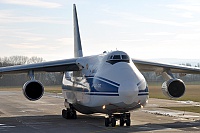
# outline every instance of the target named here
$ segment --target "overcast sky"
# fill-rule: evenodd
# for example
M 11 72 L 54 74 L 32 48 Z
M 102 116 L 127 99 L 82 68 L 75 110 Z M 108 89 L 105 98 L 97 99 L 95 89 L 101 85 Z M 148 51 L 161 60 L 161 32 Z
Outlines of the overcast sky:
M 144 59 L 159 58 L 185 58 L 200 59 L 200 0 L 118 0 L 0 0 L 0 57 L 16 55 L 21 55 L 30 57 L 35 56 L 42 57 L 46 60 L 51 60 L 64 59 L 73 57 L 73 32 L 72 11 L 73 3 L 76 3 L 83 49 L 84 55 L 91 55 L 103 53 L 103 51 L 120 50 L 127 52 L 131 57 Z

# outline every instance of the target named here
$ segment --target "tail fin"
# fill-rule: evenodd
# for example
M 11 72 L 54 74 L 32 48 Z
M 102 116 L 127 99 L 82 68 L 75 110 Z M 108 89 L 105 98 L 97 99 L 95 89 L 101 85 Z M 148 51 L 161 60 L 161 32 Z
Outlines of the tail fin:
M 83 56 L 81 42 L 80 34 L 79 29 L 78 20 L 77 15 L 76 6 L 74 3 L 73 8 L 73 14 L 74 28 L 74 57 L 82 57 Z

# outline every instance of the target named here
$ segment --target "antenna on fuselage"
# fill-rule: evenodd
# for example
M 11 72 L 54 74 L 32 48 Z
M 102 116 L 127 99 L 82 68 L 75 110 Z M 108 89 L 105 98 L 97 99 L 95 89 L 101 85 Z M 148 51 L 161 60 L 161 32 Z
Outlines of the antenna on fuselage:
M 81 41 L 79 29 L 78 20 L 76 8 L 76 6 L 77 5 L 73 4 L 73 15 L 74 29 L 74 57 L 82 57 L 83 55 Z

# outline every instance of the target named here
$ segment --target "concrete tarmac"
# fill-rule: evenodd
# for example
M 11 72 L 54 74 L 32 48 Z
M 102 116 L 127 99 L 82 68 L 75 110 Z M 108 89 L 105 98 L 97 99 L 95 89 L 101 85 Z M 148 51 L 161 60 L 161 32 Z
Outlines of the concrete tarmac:
M 112 132 L 117 133 L 147 132 L 186 132 L 200 132 L 200 114 L 181 111 L 177 111 L 161 108 L 158 107 L 162 106 L 182 106 L 199 105 L 199 103 L 192 102 L 190 101 L 186 102 L 182 102 L 167 100 L 150 99 L 148 105 L 144 108 L 140 110 L 135 111 L 131 111 L 131 127 L 120 127 L 118 122 L 116 127 L 104 127 L 104 114 L 85 115 L 78 113 L 78 119 L 74 120 L 66 120 L 61 117 L 61 110 L 64 108 L 62 95 L 57 94 L 45 93 L 41 100 L 35 101 L 30 101 L 26 99 L 20 91 L 0 91 L 0 133 L 108 133 Z

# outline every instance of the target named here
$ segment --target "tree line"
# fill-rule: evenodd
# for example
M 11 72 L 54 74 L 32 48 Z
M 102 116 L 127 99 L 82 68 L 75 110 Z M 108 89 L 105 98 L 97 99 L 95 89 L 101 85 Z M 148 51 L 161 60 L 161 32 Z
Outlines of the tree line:
M 43 58 L 34 56 L 34 57 L 18 56 L 12 56 L 10 57 L 5 57 L 1 58 L 0 56 L 0 67 L 12 66 L 16 65 L 20 65 L 36 63 L 44 62 L 45 61 Z M 3 86 L 22 86 L 25 82 L 29 80 L 29 78 L 27 74 L 13 74 L 11 75 L 3 75 L 3 78 L 0 79 L 0 87 Z M 41 82 L 45 85 L 61 85 L 62 81 L 62 78 L 63 74 L 59 73 L 47 73 L 43 72 L 45 73 L 35 73 L 35 78 Z M 156 73 L 154 72 L 142 72 L 142 73 L 149 83 L 153 82 L 153 83 L 157 82 L 162 83 L 160 82 L 164 82 L 164 80 L 161 75 L 156 75 Z M 200 81 L 200 75 L 194 75 L 189 74 L 185 76 L 181 76 L 180 74 L 174 74 L 175 77 L 178 78 L 182 79 L 185 82 L 196 82 Z M 183 65 L 190 66 L 192 65 L 189 63 L 183 63 L 179 65 Z M 199 62 L 195 67 L 200 67 L 200 66 Z
M 17 65 L 22 65 L 36 63 L 44 62 L 45 60 L 43 58 L 34 56 L 35 57 L 29 57 L 31 58 L 24 56 L 12 56 L 10 57 L 5 57 L 1 58 L 0 56 L 0 67 L 12 66 Z M 0 87 L 3 86 L 22 86 L 26 81 L 30 80 L 27 74 L 10 74 L 6 75 L 2 75 L 4 76 L 0 79 Z M 60 73 L 47 73 L 43 72 L 45 73 L 35 73 L 35 78 L 41 82 L 45 85 L 60 85 L 62 81 L 62 74 Z

